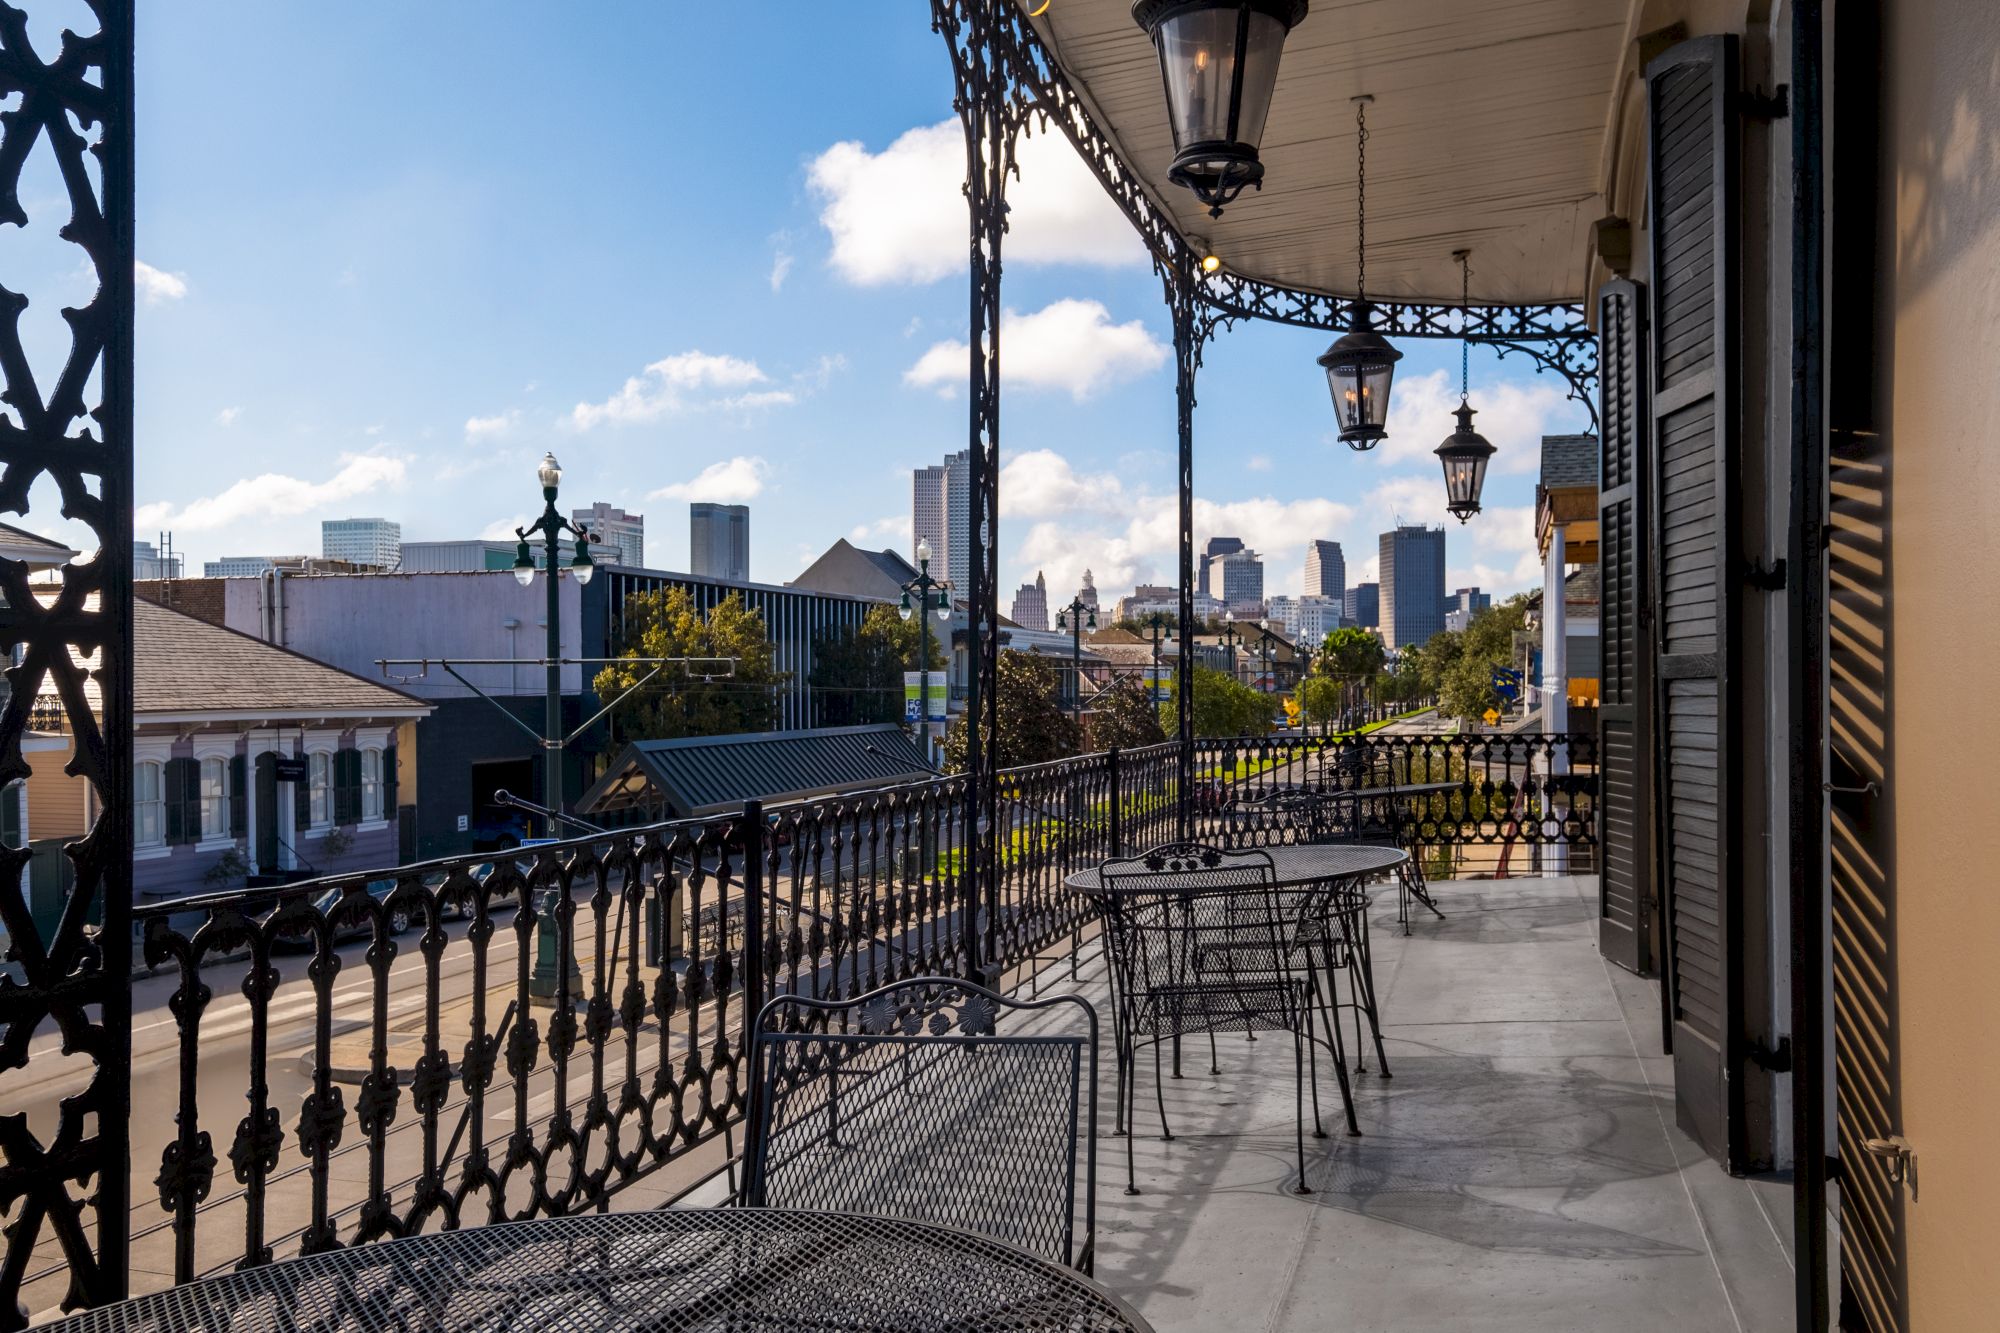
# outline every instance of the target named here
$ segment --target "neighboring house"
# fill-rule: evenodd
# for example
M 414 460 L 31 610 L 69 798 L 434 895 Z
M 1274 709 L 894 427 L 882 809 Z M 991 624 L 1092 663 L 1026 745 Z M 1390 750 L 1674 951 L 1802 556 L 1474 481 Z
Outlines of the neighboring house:
M 143 600 L 134 602 L 134 881 L 138 902 L 172 899 L 235 883 L 277 881 L 402 862 L 415 827 L 416 723 L 432 710 L 425 701 L 247 636 Z M 96 817 L 83 780 L 61 772 L 67 753 L 37 767 L 29 782 L 36 838 L 82 837 Z M 207 879 L 233 852 L 244 868 L 219 885 Z
M 904 587 L 917 577 L 918 570 L 893 550 L 862 550 L 842 537 L 786 586 L 795 588 L 892 602 L 900 600 Z M 932 577 L 943 578 L 941 563 L 933 561 Z

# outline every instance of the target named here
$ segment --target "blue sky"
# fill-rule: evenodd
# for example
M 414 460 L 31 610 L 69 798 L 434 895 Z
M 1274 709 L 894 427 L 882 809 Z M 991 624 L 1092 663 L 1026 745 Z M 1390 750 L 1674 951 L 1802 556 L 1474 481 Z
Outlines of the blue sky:
M 943 48 L 918 0 L 758 7 L 645 3 L 230 4 L 180 0 L 139 12 L 138 535 L 168 527 L 190 558 L 316 550 L 321 518 L 383 514 L 414 540 L 491 534 L 537 508 L 533 463 L 548 448 L 565 464 L 564 505 L 603 499 L 646 513 L 650 561 L 684 568 L 689 498 L 748 501 L 754 578 L 781 583 L 838 536 L 907 548 L 910 470 L 965 445 L 965 402 L 951 340 L 964 338 L 962 169 Z M 1108 596 L 1172 573 L 1174 419 L 1169 330 L 1157 280 L 1119 220 L 1058 141 L 1025 153 L 1008 264 L 1002 597 L 1041 568 L 1064 595 L 1087 564 Z M 1365 457 L 1332 441 L 1319 334 L 1262 326 L 1228 332 L 1208 353 L 1197 423 L 1198 537 L 1231 532 L 1266 552 L 1270 591 L 1297 591 L 1307 539 L 1341 539 L 1355 577 L 1373 571 L 1374 538 L 1392 518 L 1444 521 L 1434 446 L 1453 426 L 1457 346 L 1406 342 L 1389 445 Z M 1584 417 L 1554 378 L 1475 352 L 1473 402 L 1501 451 L 1488 487 L 1489 513 L 1448 538 L 1452 579 L 1509 591 L 1530 584 L 1533 444 L 1544 430 L 1581 429 Z M 75 258 L 48 238 L 60 214 L 53 177 L 30 178 L 28 262 L 47 258 L 33 322 L 76 294 Z M 50 505 L 30 523 L 59 534 Z

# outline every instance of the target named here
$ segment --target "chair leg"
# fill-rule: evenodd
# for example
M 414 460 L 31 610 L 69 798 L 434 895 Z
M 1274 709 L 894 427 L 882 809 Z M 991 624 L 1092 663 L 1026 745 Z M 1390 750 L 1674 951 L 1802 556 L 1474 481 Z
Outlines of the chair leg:
M 1126 1128 L 1124 1134 L 1128 1178 L 1124 1193 L 1132 1197 L 1141 1193 L 1136 1186 L 1134 1150 L 1136 1107 L 1132 1104 L 1135 1096 L 1136 1071 L 1121 1067 L 1120 1074 L 1120 1097 L 1119 1114 Z M 1126 1066 L 1131 1064 L 1137 1052 L 1128 1049 L 1124 1058 Z
M 1308 1078 L 1311 1094 L 1315 1138 L 1325 1138 L 1318 1092 L 1317 1075 L 1317 1042 L 1314 1028 L 1315 996 L 1309 989 L 1306 1000 L 1297 1017 L 1305 1026 L 1307 1034 L 1305 1045 L 1308 1062 Z
M 1300 1046 L 1299 1025 L 1293 1024 L 1295 1079 L 1295 1135 L 1298 1181 L 1293 1193 L 1306 1196 L 1313 1192 L 1306 1181 L 1304 1142 L 1304 1056 Z
M 1359 988 L 1356 999 L 1361 999 L 1367 1015 L 1382 1078 L 1394 1077 L 1388 1066 L 1381 1034 L 1372 968 L 1372 952 L 1368 922 L 1364 911 L 1360 915 L 1359 946 L 1352 956 L 1358 967 Z
M 1350 1136 L 1361 1136 L 1345 1060 L 1344 1044 L 1340 1030 L 1338 990 L 1339 970 L 1334 963 L 1330 946 L 1322 949 L 1323 967 L 1327 978 L 1330 1002 L 1323 1012 L 1322 1017 L 1330 1034 L 1335 1071 L 1341 1092 Z
M 1159 1042 L 1155 1041 L 1153 1045 L 1155 1064 L 1155 1078 L 1156 1100 L 1160 1116 L 1163 1140 L 1171 1142 L 1173 1138 L 1168 1122 L 1166 1108 L 1164 1102 L 1164 1080 L 1162 1076 Z
M 1210 1072 L 1211 1076 L 1217 1076 L 1220 1072 L 1215 1031 L 1211 1028 L 1208 1033 L 1208 1038 L 1211 1054 L 1211 1065 Z M 1254 1033 L 1251 1037 L 1254 1041 Z

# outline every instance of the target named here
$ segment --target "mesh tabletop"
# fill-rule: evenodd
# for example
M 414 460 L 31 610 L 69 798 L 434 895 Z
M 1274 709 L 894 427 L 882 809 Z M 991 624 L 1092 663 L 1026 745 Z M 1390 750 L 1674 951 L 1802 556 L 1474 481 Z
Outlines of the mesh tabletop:
M 1250 854 L 1258 858 L 1268 858 L 1272 868 L 1271 884 L 1275 887 L 1295 887 L 1380 874 L 1396 869 L 1408 859 L 1406 853 L 1394 847 L 1350 844 L 1329 844 L 1270 847 Z M 1162 890 L 1159 883 L 1136 880 L 1129 889 L 1107 888 L 1098 867 L 1072 873 L 1063 880 L 1067 890 L 1097 898 L 1120 891 L 1156 894 Z M 1241 855 L 1224 852 L 1220 864 L 1227 866 Z
M 411 1329 L 459 1333 L 548 1333 L 593 1330 L 831 1330 L 900 1333 L 1150 1330 L 1124 1303 L 1079 1274 L 973 1232 L 854 1214 L 728 1208 L 667 1210 L 572 1217 L 463 1230 L 347 1249 L 197 1282 L 83 1314 L 49 1327 L 62 1333 L 372 1333 Z

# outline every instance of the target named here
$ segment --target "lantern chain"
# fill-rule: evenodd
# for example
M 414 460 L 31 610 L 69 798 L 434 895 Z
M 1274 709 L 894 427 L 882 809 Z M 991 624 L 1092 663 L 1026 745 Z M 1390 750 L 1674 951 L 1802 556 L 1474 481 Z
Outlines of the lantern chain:
M 1469 349 L 1471 344 L 1469 336 L 1461 339 L 1461 401 L 1464 405 L 1469 400 Z M 1462 275 L 1462 309 L 1469 309 L 1469 251 L 1460 250 L 1456 255 L 1461 265 Z
M 1357 108 L 1357 266 L 1356 301 L 1362 303 L 1366 301 L 1365 265 L 1366 261 L 1366 218 L 1365 195 L 1367 129 L 1365 117 L 1366 106 L 1372 97 L 1363 95 L 1355 99 Z

